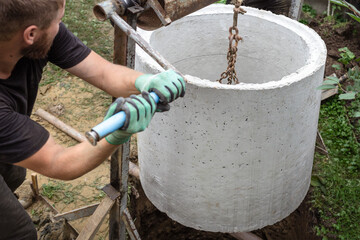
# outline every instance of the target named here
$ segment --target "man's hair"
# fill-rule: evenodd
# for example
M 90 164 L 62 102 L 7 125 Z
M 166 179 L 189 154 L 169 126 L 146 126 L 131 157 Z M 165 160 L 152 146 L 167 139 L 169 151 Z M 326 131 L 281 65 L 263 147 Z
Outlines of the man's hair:
M 63 0 L 0 0 L 0 41 L 7 41 L 11 39 L 17 31 L 23 30 L 32 25 L 36 25 L 41 29 L 45 29 L 49 27 L 51 23 L 56 17 L 57 12 L 64 2 Z

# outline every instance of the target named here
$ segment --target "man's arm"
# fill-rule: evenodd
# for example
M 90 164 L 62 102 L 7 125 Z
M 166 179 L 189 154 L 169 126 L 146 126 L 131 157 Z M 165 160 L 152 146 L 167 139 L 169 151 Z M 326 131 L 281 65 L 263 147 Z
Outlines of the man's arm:
M 140 95 L 127 98 L 119 98 L 110 106 L 105 118 L 106 119 L 116 114 L 121 111 L 125 111 L 126 117 L 124 126 L 120 129 L 112 133 L 102 140 L 95 146 L 90 145 L 87 141 L 72 147 L 65 148 L 55 143 L 54 139 L 50 136 L 44 146 L 34 154 L 21 162 L 16 163 L 16 165 L 28 168 L 46 176 L 64 180 L 71 180 L 81 176 L 95 168 L 99 165 L 121 144 L 128 141 L 132 134 L 145 130 L 152 118 L 156 109 L 156 102 L 151 98 L 147 92 L 144 92 Z
M 135 88 L 135 80 L 143 74 L 129 68 L 111 63 L 100 56 L 96 53 L 92 51 L 83 61 L 73 67 L 65 70 L 71 73 L 80 78 L 101 89 L 106 92 L 112 96 L 117 97 L 127 97 L 133 94 L 137 95 L 137 94 L 141 93 Z
M 99 142 L 95 147 L 86 142 L 81 143 L 73 147 L 65 148 L 55 142 L 53 138 L 50 136 L 47 142 L 40 150 L 30 157 L 20 162 L 15 164 L 22 167 L 30 169 L 48 177 L 64 180 L 72 180 L 81 176 L 100 165 L 118 146 L 110 144 L 104 139 Z

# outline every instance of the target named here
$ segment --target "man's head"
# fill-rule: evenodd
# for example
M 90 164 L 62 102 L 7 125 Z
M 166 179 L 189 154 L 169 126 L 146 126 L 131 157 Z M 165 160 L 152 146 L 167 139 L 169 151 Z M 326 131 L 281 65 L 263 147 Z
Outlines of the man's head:
M 65 0 L 0 0 L 0 43 L 12 40 L 16 34 L 20 34 L 24 44 L 21 50 L 22 55 L 33 58 L 40 58 L 45 57 L 57 32 L 59 23 L 61 19 L 63 12 L 59 11 L 64 8 Z

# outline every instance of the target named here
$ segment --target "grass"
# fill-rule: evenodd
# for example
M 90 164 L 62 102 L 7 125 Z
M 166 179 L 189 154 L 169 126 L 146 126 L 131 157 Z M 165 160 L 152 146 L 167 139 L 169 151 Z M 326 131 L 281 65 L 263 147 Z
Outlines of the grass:
M 103 186 L 98 184 L 101 177 L 94 180 L 93 184 L 88 184 L 82 183 L 84 184 L 73 185 L 69 183 L 62 181 L 49 179 L 48 183 L 42 185 L 42 189 L 41 194 L 51 200 L 56 204 L 58 203 L 62 203 L 66 205 L 73 203 L 76 205 L 83 204 L 87 204 L 95 202 L 99 202 L 105 197 L 105 193 L 101 190 Z M 95 193 L 90 197 L 85 197 L 81 194 L 84 187 L 88 187 L 92 188 Z
M 92 11 L 93 6 L 101 0 L 67 0 L 66 12 L 63 21 L 68 28 L 80 39 L 88 46 L 93 50 L 102 56 L 111 61 L 112 57 L 113 50 L 112 33 L 112 27 L 108 21 L 102 22 L 96 19 L 93 14 Z M 104 41 L 105 39 L 109 39 L 108 41 Z
M 100 22 L 92 15 L 92 7 L 101 0 L 67 0 L 65 15 L 63 19 L 64 24 L 80 39 L 89 47 L 104 58 L 110 61 L 112 60 L 113 51 L 112 32 L 112 25 L 108 22 Z M 50 84 L 54 84 L 67 78 L 69 74 L 53 64 L 48 64 L 44 72 L 44 78 L 40 85 L 41 86 Z
M 316 155 L 313 174 L 313 178 L 317 184 L 312 184 L 314 188 L 313 205 L 317 210 L 320 216 L 321 224 L 315 228 L 317 232 L 324 239 L 360 239 L 360 227 L 359 223 L 360 215 L 360 175 L 359 171 L 360 165 L 360 161 L 359 144 L 356 139 L 354 134 L 356 130 L 349 120 L 349 115 L 353 110 L 347 106 L 346 102 L 339 100 L 337 95 L 322 105 L 320 114 L 319 129 L 329 152 L 329 157 Z
M 39 94 L 35 108 L 41 108 L 48 110 L 54 105 L 61 104 L 65 106 L 65 114 L 57 117 L 81 132 L 88 131 L 92 126 L 87 126 L 84 122 L 92 121 L 91 125 L 99 123 L 102 119 L 107 108 L 111 102 L 111 97 L 102 91 L 83 81 L 54 65 L 49 63 L 44 70 L 43 77 L 40 83 L 40 93 L 42 88 L 50 88 L 49 92 L 56 89 L 56 92 L 52 91 L 52 94 Z M 65 15 L 63 19 L 64 24 L 90 48 L 106 59 L 112 62 L 113 50 L 113 28 L 108 21 L 104 22 L 98 21 L 92 13 L 93 6 L 101 0 L 67 0 Z M 75 121 L 70 118 L 78 118 L 78 121 Z

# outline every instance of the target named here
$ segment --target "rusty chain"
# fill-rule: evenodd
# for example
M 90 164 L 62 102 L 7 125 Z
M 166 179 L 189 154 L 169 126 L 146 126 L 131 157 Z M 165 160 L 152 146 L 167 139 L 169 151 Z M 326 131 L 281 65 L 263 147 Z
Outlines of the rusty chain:
M 245 10 L 241 8 L 241 7 L 243 0 L 236 0 L 234 9 L 233 26 L 229 28 L 229 49 L 227 54 L 228 66 L 227 70 L 221 74 L 221 78 L 217 81 L 221 83 L 223 82 L 221 81 L 227 78 L 228 80 L 227 84 L 233 84 L 233 83 L 237 84 L 239 83 L 235 69 L 236 59 L 237 58 L 238 42 L 243 39 L 239 36 L 239 31 L 237 26 L 238 18 L 238 14 L 245 14 L 246 12 Z

